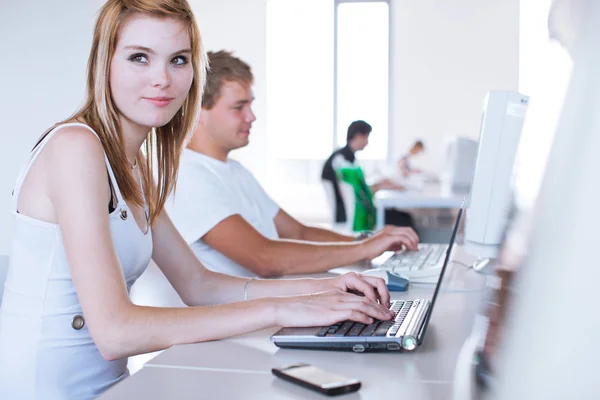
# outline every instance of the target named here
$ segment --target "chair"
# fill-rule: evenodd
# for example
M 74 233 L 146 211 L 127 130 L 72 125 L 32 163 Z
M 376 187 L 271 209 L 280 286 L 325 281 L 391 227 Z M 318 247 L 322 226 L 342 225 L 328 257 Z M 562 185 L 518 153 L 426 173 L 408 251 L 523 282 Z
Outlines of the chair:
M 335 219 L 336 208 L 335 191 L 332 182 L 327 180 L 321 180 L 325 191 L 328 204 L 330 208 L 330 212 L 331 222 L 333 230 L 343 233 L 353 233 L 353 227 L 356 199 L 353 187 L 349 184 L 344 182 L 338 182 L 342 199 L 346 213 L 346 222 L 336 222 Z
M 1 307 L 3 291 L 4 289 L 4 285 L 7 275 L 8 271 L 9 259 L 8 255 L 0 255 L 0 307 Z

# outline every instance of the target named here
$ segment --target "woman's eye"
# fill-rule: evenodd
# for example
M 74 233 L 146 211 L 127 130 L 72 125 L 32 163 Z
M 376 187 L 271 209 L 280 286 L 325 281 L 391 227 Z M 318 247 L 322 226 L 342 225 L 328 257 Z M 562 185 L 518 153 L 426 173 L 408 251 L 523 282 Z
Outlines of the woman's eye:
M 142 54 L 135 54 L 129 57 L 129 59 L 130 61 L 140 63 L 147 63 L 148 61 L 146 55 Z
M 178 57 L 174 57 L 171 62 L 174 65 L 184 65 L 188 63 L 188 61 L 186 57 L 184 56 L 176 56 Z

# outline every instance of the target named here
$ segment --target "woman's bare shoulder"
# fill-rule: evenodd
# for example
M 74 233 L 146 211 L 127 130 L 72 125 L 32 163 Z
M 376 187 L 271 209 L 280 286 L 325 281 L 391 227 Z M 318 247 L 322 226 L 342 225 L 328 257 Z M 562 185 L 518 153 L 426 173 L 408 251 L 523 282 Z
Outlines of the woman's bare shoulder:
M 82 125 L 65 124 L 57 126 L 44 150 L 46 161 L 51 163 L 58 162 L 61 164 L 68 163 L 83 163 L 81 165 L 89 165 L 104 160 L 104 149 L 99 139 L 94 132 L 87 127 Z

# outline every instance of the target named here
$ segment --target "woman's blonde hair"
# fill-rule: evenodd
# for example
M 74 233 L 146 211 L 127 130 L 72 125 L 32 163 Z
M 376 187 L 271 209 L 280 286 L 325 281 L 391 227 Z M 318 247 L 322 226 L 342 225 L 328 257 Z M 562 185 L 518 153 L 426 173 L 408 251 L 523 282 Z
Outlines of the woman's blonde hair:
M 136 161 L 142 175 L 143 188 L 150 211 L 150 224 L 154 223 L 164 207 L 167 197 L 174 188 L 177 177 L 179 160 L 187 139 L 193 132 L 200 111 L 202 95 L 206 77 L 207 62 L 200 35 L 194 16 L 186 0 L 108 0 L 100 10 L 95 26 L 87 73 L 86 99 L 83 105 L 71 118 L 82 120 L 98 133 L 116 178 L 118 186 L 125 200 L 139 206 L 144 204 L 143 195 L 131 171 L 131 167 L 126 155 L 116 106 L 112 97 L 109 84 L 110 66 L 121 28 L 132 15 L 139 14 L 162 18 L 173 18 L 181 20 L 186 24 L 190 39 L 192 53 L 191 60 L 194 76 L 189 93 L 183 105 L 170 122 L 163 126 L 152 129 L 137 156 Z M 154 173 L 155 166 L 157 182 L 155 186 Z

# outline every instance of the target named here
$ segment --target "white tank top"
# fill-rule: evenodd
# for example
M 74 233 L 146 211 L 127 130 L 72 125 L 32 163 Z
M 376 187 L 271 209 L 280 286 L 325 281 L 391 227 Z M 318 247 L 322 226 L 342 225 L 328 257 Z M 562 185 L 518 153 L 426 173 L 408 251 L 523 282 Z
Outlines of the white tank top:
M 68 125 L 83 126 L 96 134 L 88 125 L 74 123 L 57 126 L 33 150 L 17 180 L 13 195 L 15 220 L 9 268 L 0 313 L 0 399 L 92 399 L 128 375 L 126 358 L 107 362 L 100 354 L 89 333 L 71 276 L 66 256 L 59 225 L 38 220 L 19 213 L 16 206 L 23 181 L 35 161 L 55 132 Z M 105 154 L 107 169 L 118 203 L 115 210 L 108 215 L 113 241 L 128 290 L 147 267 L 152 254 L 152 240 L 150 228 L 147 234 L 142 233 L 121 194 L 108 159 Z

